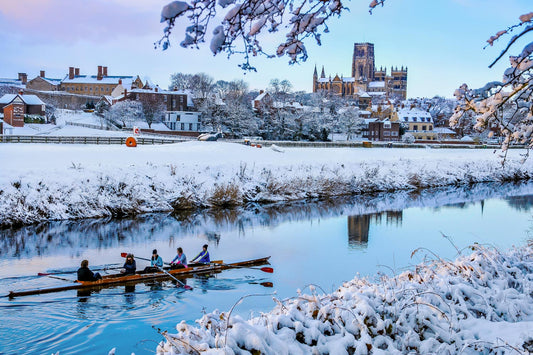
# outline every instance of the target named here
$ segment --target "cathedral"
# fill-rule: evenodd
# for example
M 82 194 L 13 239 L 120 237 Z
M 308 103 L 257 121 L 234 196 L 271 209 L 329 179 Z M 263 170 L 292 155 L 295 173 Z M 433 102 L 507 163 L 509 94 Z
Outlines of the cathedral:
M 389 76 L 385 67 L 378 70 L 375 69 L 374 44 L 370 43 L 355 43 L 352 62 L 351 77 L 338 76 L 338 75 L 326 77 L 325 72 L 323 67 L 319 78 L 316 67 L 313 76 L 313 92 L 318 92 L 322 91 L 345 97 L 375 99 L 406 99 L 407 87 L 407 67 L 392 67 Z

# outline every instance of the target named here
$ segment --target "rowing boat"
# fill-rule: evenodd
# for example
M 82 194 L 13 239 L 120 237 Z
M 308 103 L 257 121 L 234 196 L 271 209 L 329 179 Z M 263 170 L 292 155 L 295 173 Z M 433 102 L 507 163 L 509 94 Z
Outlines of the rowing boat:
M 100 280 L 94 281 L 75 281 L 71 285 L 47 288 L 22 291 L 10 291 L 9 296 L 10 298 L 22 296 L 57 292 L 69 290 L 74 290 L 96 288 L 112 285 L 139 282 L 148 280 L 169 278 L 169 274 L 175 277 L 196 275 L 217 272 L 227 269 L 255 266 L 269 264 L 269 257 L 262 258 L 226 264 L 221 260 L 213 261 L 208 264 L 193 264 L 186 268 L 178 269 L 171 269 L 165 268 L 166 272 L 158 271 L 145 273 L 141 271 L 128 275 L 119 274 L 105 275 Z

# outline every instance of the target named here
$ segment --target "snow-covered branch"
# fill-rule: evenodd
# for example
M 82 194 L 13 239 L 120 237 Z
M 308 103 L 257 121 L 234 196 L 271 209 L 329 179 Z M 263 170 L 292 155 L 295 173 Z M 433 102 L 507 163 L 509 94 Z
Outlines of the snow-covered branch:
M 286 55 L 290 57 L 290 63 L 295 63 L 307 60 L 307 53 L 304 41 L 310 37 L 321 43 L 320 37 L 322 32 L 328 32 L 327 22 L 331 16 L 339 16 L 345 8 L 340 0 L 301 0 L 297 1 L 289 0 L 202 0 L 193 0 L 189 2 L 174 1 L 163 7 L 161 15 L 161 22 L 167 22 L 163 37 L 155 44 L 167 49 L 170 45 L 170 36 L 178 20 L 187 21 L 189 25 L 185 28 L 183 41 L 179 45 L 183 47 L 197 47 L 202 43 L 209 41 L 209 46 L 214 55 L 224 52 L 230 55 L 237 53 L 244 55 L 246 61 L 240 66 L 246 70 L 256 70 L 250 65 L 249 57 L 263 54 L 269 57 Z M 260 43 L 259 34 L 278 32 L 280 28 L 284 28 L 286 41 L 277 44 L 275 48 L 265 51 Z M 213 29 L 209 29 L 210 21 L 217 21 Z M 224 14 L 221 20 L 216 16 L 220 13 Z M 242 47 L 236 44 L 242 39 Z

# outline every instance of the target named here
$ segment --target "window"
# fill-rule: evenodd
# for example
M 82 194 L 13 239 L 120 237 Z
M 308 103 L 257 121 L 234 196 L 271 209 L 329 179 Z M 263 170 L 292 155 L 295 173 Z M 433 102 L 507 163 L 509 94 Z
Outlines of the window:
M 390 136 L 391 134 L 391 132 L 389 131 L 385 131 L 383 132 L 384 136 Z
M 429 131 L 432 131 L 433 129 L 434 128 L 430 125 L 428 128 Z
M 427 126 L 425 125 L 423 125 L 422 128 L 423 131 L 426 131 L 427 130 Z
M 413 121 L 416 122 L 417 122 L 417 117 L 413 117 Z
M 384 128 L 389 129 L 391 128 L 391 122 L 384 122 Z
M 181 123 L 181 129 L 183 132 L 184 128 L 184 123 Z
M 418 129 L 418 125 L 413 125 L 413 130 L 417 131 Z
M 391 136 L 398 136 L 398 132 L 396 131 L 392 131 L 391 134 Z
M 167 95 L 164 95 L 164 101 L 166 104 L 167 100 Z
M 404 121 L 407 122 L 408 122 L 408 117 L 403 117 Z
M 193 129 L 193 124 L 191 123 L 189 123 L 189 130 L 192 131 Z

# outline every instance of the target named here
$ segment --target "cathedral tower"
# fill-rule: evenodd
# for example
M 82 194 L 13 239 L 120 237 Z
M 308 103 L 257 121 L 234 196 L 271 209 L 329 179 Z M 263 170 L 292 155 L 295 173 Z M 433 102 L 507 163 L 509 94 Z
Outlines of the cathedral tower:
M 352 76 L 357 80 L 363 79 L 368 82 L 373 81 L 374 77 L 374 68 L 375 64 L 374 51 L 374 44 L 370 43 L 354 43 L 354 49 L 352 65 Z

